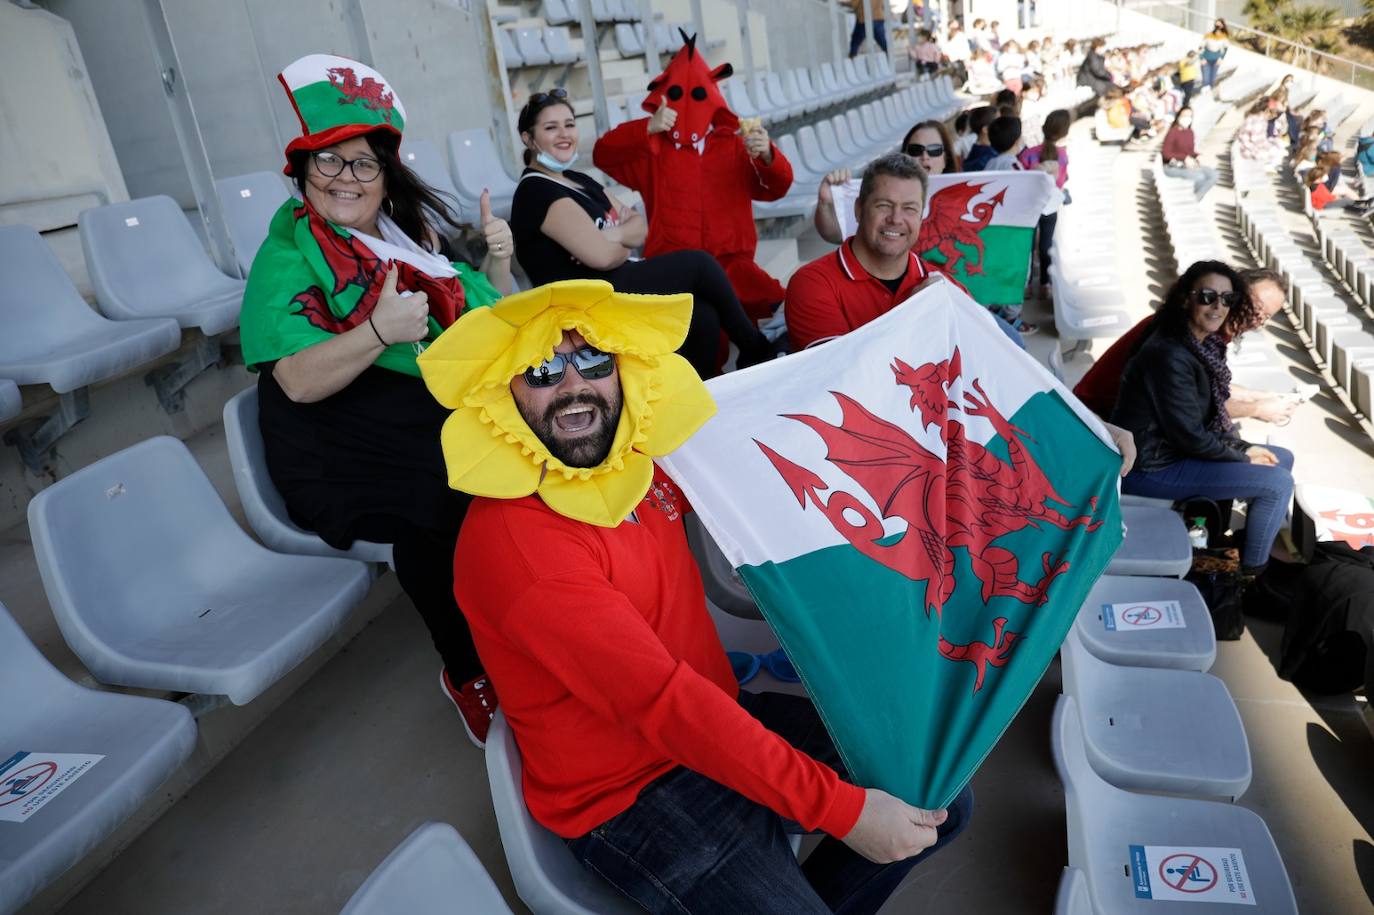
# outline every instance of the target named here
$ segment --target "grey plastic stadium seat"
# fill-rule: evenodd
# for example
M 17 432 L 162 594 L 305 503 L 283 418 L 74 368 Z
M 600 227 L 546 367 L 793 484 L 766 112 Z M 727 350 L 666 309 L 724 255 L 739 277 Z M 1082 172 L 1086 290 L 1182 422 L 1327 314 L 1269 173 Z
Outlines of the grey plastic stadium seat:
M 1065 789 L 1069 865 L 1084 872 L 1094 912 L 1104 915 L 1155 915 L 1197 911 L 1211 906 L 1137 898 L 1130 873 L 1132 845 L 1149 846 L 1240 848 L 1249 876 L 1255 905 L 1243 909 L 1250 915 L 1297 915 L 1297 906 L 1290 883 L 1273 838 L 1261 817 L 1247 809 L 1222 802 L 1136 794 L 1113 787 L 1095 774 L 1085 752 L 1079 714 L 1072 697 L 1060 696 L 1052 723 L 1052 746 L 1056 769 Z
M 0 687 L 11 700 L 0 705 L 0 731 L 6 742 L 5 756 L 24 749 L 36 756 L 1 775 L 6 804 L 13 804 L 26 788 L 30 793 L 44 786 L 40 780 L 17 784 L 47 768 L 30 769 L 44 753 L 80 753 L 103 757 L 23 822 L 0 822 L 0 912 L 14 912 L 97 845 L 139 807 L 190 754 L 195 745 L 197 728 L 187 708 L 164 700 L 95 691 L 74 684 L 52 666 L 0 604 Z
M 1086 879 L 1079 869 L 1072 867 L 1065 867 L 1057 891 L 1053 915 L 1095 915 Z
M 272 217 L 291 194 L 279 173 L 269 172 L 255 172 L 244 175 L 220 179 L 214 182 L 238 264 L 246 277 L 261 244 L 266 238 Z
M 628 23 L 620 23 L 615 26 L 614 32 L 617 49 L 623 57 L 631 57 L 644 55 L 645 51 L 643 44 L 634 26 Z
M 501 48 L 506 69 L 516 69 L 525 66 L 524 58 L 512 34 L 512 30 L 505 28 L 494 28 Z
M 18 387 L 14 382 L 8 379 L 0 379 L 0 422 L 6 421 L 18 415 L 22 409 L 22 397 Z
M 1251 760 L 1244 728 L 1233 700 L 1222 680 L 1202 672 L 1112 665 L 1093 656 L 1083 645 L 1075 629 L 1071 629 L 1061 647 L 1063 694 L 1074 697 L 1081 717 L 1085 749 L 1095 771 L 1110 783 L 1125 789 L 1236 799 L 1243 795 L 1252 778 Z
M 225 437 L 236 486 L 249 524 L 267 548 L 285 554 L 346 558 L 369 562 L 392 562 L 392 545 L 357 540 L 348 551 L 338 550 L 328 545 L 315 534 L 298 527 L 290 519 L 282 499 L 268 473 L 263 442 L 259 425 L 258 390 L 255 384 L 225 402 L 223 413 Z
M 54 615 L 69 646 L 101 682 L 125 686 L 226 696 L 236 704 L 246 704 L 286 674 L 336 632 L 371 584 L 367 565 L 352 560 L 280 555 L 257 544 L 238 526 L 183 442 L 165 436 L 152 438 L 87 466 L 41 491 L 29 502 L 28 519 L 40 573 Z
M 502 843 L 517 893 L 535 915 L 627 915 L 641 910 L 615 889 L 580 864 L 561 839 L 536 822 L 528 812 L 522 792 L 522 766 L 518 746 L 502 712 L 498 711 L 491 724 L 486 743 L 486 761 L 492 798 Z
M 522 58 L 525 66 L 533 67 L 546 66 L 553 63 L 553 59 L 544 43 L 543 30 L 538 28 L 527 28 L 512 29 L 516 47 Z
M 709 599 L 720 608 L 736 616 L 749 619 L 764 619 L 750 592 L 694 512 L 684 518 L 688 541 L 701 573 L 703 584 Z
M 484 187 L 490 190 L 492 210 L 495 214 L 508 219 L 516 183 L 509 175 L 495 144 L 485 128 L 471 128 L 451 132 L 448 136 L 450 162 L 455 185 L 463 198 L 465 207 L 470 206 L 472 214 L 478 212 L 479 199 Z
M 1118 665 L 1209 671 L 1217 656 L 1215 632 L 1209 611 L 1199 591 L 1191 582 L 1158 577 L 1103 575 L 1094 585 L 1078 614 L 1075 629 L 1084 647 L 1101 660 Z M 1126 604 L 1142 608 L 1127 625 L 1106 626 L 1104 606 Z M 1172 625 L 1160 603 L 1173 600 L 1179 604 L 1182 626 Z
M 47 384 L 61 394 L 122 374 L 178 348 L 181 332 L 176 321 L 164 318 L 133 321 L 112 321 L 98 314 L 84 301 L 52 251 L 32 227 L 0 225 L 0 273 L 7 278 L 0 290 L 0 374 L 20 385 Z
M 576 2 L 570 4 L 568 0 L 542 0 L 542 11 L 544 20 L 551 25 L 566 25 L 578 21 Z
M 438 147 L 430 140 L 406 138 L 402 143 L 399 155 L 404 164 L 432 188 L 439 191 L 460 218 L 476 222 L 476 211 L 468 212 L 467 206 L 454 183 Z
M 476 855 L 458 832 L 448 823 L 426 822 L 415 830 L 378 865 L 341 911 L 341 915 L 448 915 L 460 911 L 469 915 L 510 915 L 511 910 Z
M 1173 510 L 1131 505 L 1122 505 L 1122 516 L 1127 528 L 1126 536 L 1108 566 L 1106 573 L 1114 575 L 1151 575 L 1181 578 L 1191 569 L 1192 554 L 1186 528 L 1181 518 Z
M 576 62 L 583 57 L 572 45 L 570 33 L 567 27 L 547 27 L 543 32 L 544 42 L 555 64 L 568 64 Z
M 102 313 L 117 320 L 163 317 L 175 318 L 182 327 L 198 327 L 209 337 L 237 327 L 245 280 L 228 277 L 215 266 L 181 208 L 169 196 L 159 195 L 83 210 L 78 221 L 84 256 Z

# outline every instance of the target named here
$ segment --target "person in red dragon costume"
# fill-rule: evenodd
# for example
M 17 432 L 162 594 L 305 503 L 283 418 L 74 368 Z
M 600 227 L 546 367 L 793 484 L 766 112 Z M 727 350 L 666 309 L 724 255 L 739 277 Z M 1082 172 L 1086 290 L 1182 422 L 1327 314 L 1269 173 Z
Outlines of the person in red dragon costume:
M 729 108 L 716 84 L 734 73 L 728 62 L 711 70 L 695 48 L 695 36 L 682 35 L 686 43 L 660 75 L 650 82 L 643 107 L 651 116 L 626 122 L 601 137 L 594 146 L 593 164 L 620 183 L 641 193 L 650 219 L 643 253 L 647 257 L 684 249 L 705 249 L 721 263 L 747 313 L 755 319 L 767 319 L 784 297 L 784 287 L 755 263 L 756 237 L 751 200 L 772 201 L 786 196 L 793 179 L 791 165 L 758 124 L 741 133 L 741 121 Z

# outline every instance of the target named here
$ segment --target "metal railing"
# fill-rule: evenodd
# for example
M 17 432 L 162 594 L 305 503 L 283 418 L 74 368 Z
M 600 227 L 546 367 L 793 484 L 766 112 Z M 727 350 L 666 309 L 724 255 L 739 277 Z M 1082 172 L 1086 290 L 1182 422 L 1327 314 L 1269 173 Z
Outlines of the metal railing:
M 1289 63 L 1322 75 L 1341 80 L 1361 88 L 1374 89 L 1374 67 L 1324 52 L 1308 46 L 1247 26 L 1228 22 L 1228 31 L 1233 40 L 1237 38 L 1254 39 L 1256 51 L 1271 57 L 1276 49 L 1287 49 Z M 1126 5 L 1127 9 L 1201 33 L 1208 32 L 1215 21 L 1187 5 L 1187 0 L 1160 0 Z M 1317 65 L 1318 61 L 1326 65 L 1323 69 Z

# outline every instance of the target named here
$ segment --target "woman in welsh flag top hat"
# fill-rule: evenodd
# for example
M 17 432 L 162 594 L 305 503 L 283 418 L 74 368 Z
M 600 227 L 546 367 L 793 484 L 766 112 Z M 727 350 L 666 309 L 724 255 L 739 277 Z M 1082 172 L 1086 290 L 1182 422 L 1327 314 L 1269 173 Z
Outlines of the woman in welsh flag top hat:
M 462 228 L 447 203 L 403 164 L 398 154 L 406 113 L 392 86 L 375 69 L 345 58 L 316 54 L 299 59 L 278 75 L 300 120 L 302 134 L 287 145 L 285 173 L 294 179 L 302 199 L 290 199 L 277 211 L 251 269 L 242 309 L 241 332 L 245 363 L 259 374 L 260 421 L 268 468 L 293 521 L 340 549 L 357 540 L 392 543 L 398 580 L 421 613 L 443 660 L 440 686 L 461 712 L 470 736 L 480 747 L 496 703 L 453 595 L 453 549 L 469 498 L 448 488 L 439 432 L 449 412 L 430 396 L 417 370 L 416 357 L 467 309 L 488 306 L 510 290 L 511 232 L 503 220 L 492 218 L 483 197 L 482 230 L 489 251 L 479 270 L 441 255 L 438 220 Z

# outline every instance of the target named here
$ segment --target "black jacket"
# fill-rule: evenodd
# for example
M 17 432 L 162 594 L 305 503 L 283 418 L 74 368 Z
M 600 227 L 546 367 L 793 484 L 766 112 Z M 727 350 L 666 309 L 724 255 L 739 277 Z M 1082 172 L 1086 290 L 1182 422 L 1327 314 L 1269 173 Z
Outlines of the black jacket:
M 1136 470 L 1149 472 L 1156 471 L 1185 458 L 1243 462 L 1248 460 L 1245 450 L 1250 445 L 1236 437 L 1219 435 L 1206 427 L 1215 414 L 1207 368 L 1182 340 L 1158 330 L 1151 334 L 1125 366 L 1119 397 L 1110 422 L 1132 431 L 1137 449 Z
M 1089 49 L 1080 67 L 1077 78 L 1077 84 L 1091 87 L 1097 96 L 1101 96 L 1115 86 L 1110 74 L 1106 68 L 1104 56 L 1095 51 Z

